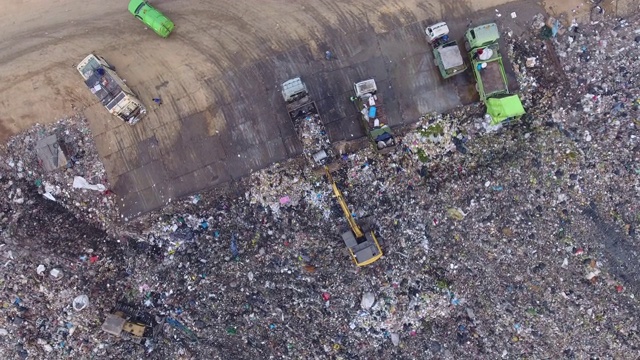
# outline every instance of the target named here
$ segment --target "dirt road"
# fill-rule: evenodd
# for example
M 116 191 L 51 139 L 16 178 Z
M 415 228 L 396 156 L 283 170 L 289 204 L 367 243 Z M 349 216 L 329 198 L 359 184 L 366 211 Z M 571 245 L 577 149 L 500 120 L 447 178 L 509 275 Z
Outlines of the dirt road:
M 425 57 L 427 50 L 422 35 L 424 23 L 457 19 L 458 26 L 477 18 L 479 10 L 490 9 L 489 19 L 501 20 L 491 9 L 510 2 L 503 0 L 461 1 L 452 2 L 445 0 L 390 2 L 382 0 L 297 0 L 232 1 L 228 0 L 159 0 L 151 2 L 176 23 L 176 31 L 167 39 L 159 38 L 127 12 L 127 0 L 102 1 L 94 0 L 24 0 L 4 6 L 0 21 L 0 141 L 36 123 L 47 123 L 81 111 L 89 120 L 99 153 L 107 168 L 110 183 L 130 209 L 130 215 L 158 207 L 170 199 L 244 175 L 248 172 L 297 153 L 295 136 L 286 116 L 277 89 L 279 83 L 295 75 L 308 75 L 326 120 L 337 122 L 329 129 L 332 139 L 358 136 L 358 125 L 346 111 L 349 85 L 355 78 L 389 73 L 389 78 L 378 78 L 392 96 L 400 98 L 390 110 L 398 114 L 394 126 L 428 111 L 440 111 L 464 98 L 449 84 L 438 84 L 437 75 Z M 90 52 L 96 52 L 117 67 L 118 73 L 149 108 L 148 117 L 132 128 L 107 113 L 83 84 L 74 66 Z M 561 1 L 553 0 L 544 4 L 550 12 L 574 17 L 583 16 L 588 7 L 577 0 Z M 524 25 L 532 14 L 520 11 L 517 3 L 512 3 L 502 10 L 509 12 L 518 10 Z M 330 48 L 344 57 L 328 65 L 323 53 Z M 163 106 L 153 106 L 153 97 L 162 97 Z M 421 93 L 423 100 L 411 95 Z
M 177 25 L 175 33 L 167 40 L 160 39 L 128 13 L 126 0 L 105 2 L 96 0 L 24 0 L 4 5 L 0 20 L 0 126 L 0 140 L 37 122 L 47 123 L 92 105 L 95 101 L 82 83 L 73 66 L 89 52 L 96 51 L 118 66 L 118 71 L 143 99 L 161 95 L 172 100 L 181 114 L 201 111 L 212 105 L 212 97 L 202 89 L 204 80 L 217 78 L 231 69 L 304 43 L 312 43 L 319 47 L 331 32 L 354 32 L 368 24 L 380 31 L 392 26 L 442 14 L 456 16 L 474 11 L 474 6 L 463 2 L 454 8 L 442 5 L 437 1 L 407 1 L 403 7 L 386 1 L 287 1 L 281 0 L 251 1 L 204 1 L 200 0 L 152 1 L 156 6 L 170 16 Z M 219 89 L 221 97 L 231 101 L 234 89 Z M 482 1 L 484 7 L 504 0 Z
M 144 98 L 160 95 L 170 96 L 179 103 L 177 110 L 183 113 L 202 111 L 212 104 L 212 97 L 203 90 L 202 84 L 204 79 L 216 79 L 230 69 L 303 43 L 311 43 L 321 48 L 333 32 L 357 32 L 365 24 L 379 31 L 420 19 L 464 17 L 478 10 L 509 2 L 505 0 L 456 1 L 457 5 L 446 5 L 449 1 L 404 1 L 402 5 L 382 0 L 324 1 L 303 0 L 299 1 L 272 0 L 256 1 L 205 0 L 153 1 L 155 5 L 170 16 L 178 26 L 175 33 L 168 41 L 158 38 L 127 12 L 127 0 L 102 1 L 96 0 L 23 0 L 16 2 L 4 2 L 0 21 L 0 141 L 37 122 L 47 123 L 96 103 L 80 81 L 72 66 L 90 51 L 98 52 L 118 64 L 123 77 Z M 561 1 L 554 0 L 543 2 L 552 14 L 567 13 L 569 17 L 583 15 L 589 4 L 576 0 Z M 611 11 L 630 9 L 629 1 L 604 0 Z M 222 95 L 230 100 L 233 89 L 219 89 Z

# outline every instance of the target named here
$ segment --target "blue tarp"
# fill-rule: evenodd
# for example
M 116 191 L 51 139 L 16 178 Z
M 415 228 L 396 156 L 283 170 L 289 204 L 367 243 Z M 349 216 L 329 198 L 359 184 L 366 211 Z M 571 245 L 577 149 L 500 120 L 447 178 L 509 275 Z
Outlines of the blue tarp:
M 377 108 L 375 106 L 371 106 L 373 107 L 370 107 L 369 112 L 369 118 L 375 118 L 376 116 Z

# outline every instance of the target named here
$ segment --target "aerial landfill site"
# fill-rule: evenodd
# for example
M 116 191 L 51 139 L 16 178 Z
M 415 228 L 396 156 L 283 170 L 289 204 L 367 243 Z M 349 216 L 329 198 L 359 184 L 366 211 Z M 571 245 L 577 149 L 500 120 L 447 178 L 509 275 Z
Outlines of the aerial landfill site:
M 11 138 L 0 151 L 0 260 L 1 277 L 0 359 L 640 359 L 640 309 L 636 298 L 640 293 L 640 17 L 585 22 L 554 22 L 541 14 L 531 19 L 522 35 L 507 36 L 508 29 L 500 28 L 504 49 L 518 81 L 517 95 L 527 114 L 496 124 L 481 101 L 443 114 L 425 113 L 410 127 L 374 133 L 371 145 L 354 152 L 325 151 L 326 142 L 304 155 L 271 166 L 224 186 L 169 202 L 165 207 L 132 219 L 122 216 L 85 118 L 80 114 L 49 125 L 38 125 Z M 368 264 L 357 254 L 360 236 L 370 242 Z M 371 95 L 355 105 L 364 106 L 363 115 L 371 114 L 378 97 Z M 297 126 L 298 132 L 319 131 L 326 138 L 322 124 Z M 323 168 L 331 156 L 331 173 Z M 144 112 L 136 107 L 131 119 Z M 480 63 L 469 71 L 484 71 Z

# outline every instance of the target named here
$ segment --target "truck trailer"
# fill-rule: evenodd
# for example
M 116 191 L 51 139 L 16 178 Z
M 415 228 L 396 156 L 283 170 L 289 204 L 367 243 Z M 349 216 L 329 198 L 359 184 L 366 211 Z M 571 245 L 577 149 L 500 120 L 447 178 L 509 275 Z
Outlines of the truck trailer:
M 334 157 L 331 142 L 319 113 L 317 106 L 311 99 L 305 83 L 299 77 L 288 80 L 282 84 L 282 94 L 285 101 L 288 113 L 300 141 L 303 147 L 303 153 L 312 165 L 313 168 L 320 166 L 329 164 Z
M 377 87 L 374 79 L 354 83 L 354 90 L 355 96 L 351 98 L 360 114 L 361 122 L 367 135 L 377 151 L 383 153 L 389 152 L 396 147 L 395 137 L 390 127 L 387 122 L 382 99 L 377 92 Z
M 492 23 L 468 29 L 465 34 L 465 45 L 469 53 L 472 69 L 476 82 L 476 86 L 480 99 L 487 107 L 487 113 L 491 118 L 491 125 L 497 125 L 509 119 L 517 118 L 523 115 L 525 111 L 517 94 L 509 94 L 508 81 L 500 51 L 499 41 L 500 35 L 496 24 Z
M 77 65 L 77 70 L 82 76 L 86 85 L 108 111 L 122 120 L 132 125 L 138 122 L 146 113 L 145 107 L 133 92 L 116 73 L 113 67 L 108 64 L 105 59 L 94 54 L 90 54 Z

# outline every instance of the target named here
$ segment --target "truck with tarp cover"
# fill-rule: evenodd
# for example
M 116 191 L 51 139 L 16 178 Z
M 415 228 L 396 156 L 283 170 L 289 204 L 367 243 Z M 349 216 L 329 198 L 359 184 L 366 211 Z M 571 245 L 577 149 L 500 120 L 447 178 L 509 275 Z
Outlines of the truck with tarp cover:
M 449 38 L 449 28 L 445 22 L 441 22 L 430 26 L 425 29 L 425 33 L 429 42 L 433 48 L 434 60 L 443 78 L 446 79 L 458 74 L 462 73 L 468 68 L 464 61 L 457 42 Z

